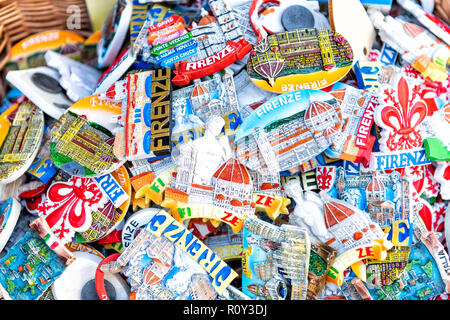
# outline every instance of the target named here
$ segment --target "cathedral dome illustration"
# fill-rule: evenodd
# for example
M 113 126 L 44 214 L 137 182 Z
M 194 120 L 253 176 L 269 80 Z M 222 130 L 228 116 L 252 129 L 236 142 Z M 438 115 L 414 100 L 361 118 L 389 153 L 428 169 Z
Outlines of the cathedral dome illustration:
M 320 132 L 325 131 L 325 129 L 329 128 L 336 124 L 337 114 L 334 108 L 329 104 L 324 102 L 318 101 L 313 101 L 309 106 L 305 112 L 304 118 L 305 124 L 308 127 L 314 132 Z M 331 129 L 324 133 L 328 135 L 333 134 L 333 129 Z M 337 121 L 339 123 L 341 121 Z
M 190 98 L 191 100 L 192 106 L 196 109 L 206 105 L 210 100 L 209 93 L 207 89 L 201 83 L 197 83 L 192 91 Z
M 253 210 L 253 204 L 252 194 L 253 184 L 250 176 L 245 166 L 236 159 L 230 158 L 217 170 L 213 176 L 214 192 L 214 204 L 217 206 L 231 209 L 238 213 L 247 214 Z
M 334 202 L 328 202 L 324 204 L 324 214 L 326 227 L 329 228 L 339 223 L 348 218 L 354 214 L 354 210 L 342 204 Z
M 404 28 L 407 33 L 413 38 L 417 37 L 420 34 L 424 32 L 424 29 L 415 24 L 408 22 L 407 21 L 404 25 Z
M 198 25 L 200 26 L 204 26 L 212 23 L 216 23 L 217 21 L 215 17 L 208 14 L 204 15 L 203 15 L 201 19 L 199 21 Z
M 386 200 L 385 193 L 385 187 L 383 183 L 379 177 L 377 176 L 376 171 L 372 176 L 371 180 L 368 183 L 365 190 L 366 192 L 367 201 L 381 201 Z
M 223 164 L 216 172 L 214 175 L 215 178 L 219 180 L 230 181 L 235 183 L 246 184 L 251 184 L 250 176 L 247 171 L 246 167 L 237 160 L 232 158 L 231 158 Z
M 157 238 L 156 240 L 150 243 L 149 247 L 147 247 L 146 252 L 147 256 L 151 258 L 151 260 L 145 268 L 143 272 L 142 277 L 143 282 L 150 286 L 156 285 L 161 282 L 164 277 L 170 270 L 172 266 L 172 261 L 174 253 L 174 248 L 172 244 L 167 239 L 163 238 Z
M 333 110 L 332 106 L 324 102 L 318 101 L 313 101 L 308 108 L 305 113 L 305 120 L 312 119 L 317 117 L 323 114 L 325 114 L 331 110 Z
M 324 207 L 323 205 L 325 225 L 334 238 L 325 244 L 330 245 L 341 253 L 364 243 L 368 243 L 371 241 L 382 237 L 384 233 L 378 225 L 372 221 L 366 213 L 351 205 L 344 202 L 344 201 L 334 199 L 325 193 L 321 193 L 321 197 L 324 201 Z

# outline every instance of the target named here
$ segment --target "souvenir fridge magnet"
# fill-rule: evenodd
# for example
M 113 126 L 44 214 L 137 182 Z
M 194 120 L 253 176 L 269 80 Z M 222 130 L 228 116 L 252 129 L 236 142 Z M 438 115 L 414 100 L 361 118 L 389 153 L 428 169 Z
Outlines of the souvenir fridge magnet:
M 360 265 L 360 276 L 362 275 L 364 281 L 372 286 L 379 287 L 391 284 L 399 278 L 404 271 L 409 261 L 413 235 L 413 226 L 409 223 L 409 219 L 393 221 L 389 226 L 382 227 L 387 235 L 386 239 L 394 245 L 391 248 L 387 250 L 385 259 L 382 261 L 378 261 L 375 259 L 366 259 L 363 264 Z
M 378 34 L 382 40 L 399 53 L 404 62 L 410 65 L 416 70 L 422 74 L 424 78 L 429 77 L 432 81 L 444 82 L 448 77 L 448 73 L 444 61 L 447 61 L 450 53 L 448 47 L 430 33 L 421 27 L 411 22 L 405 22 L 397 17 L 385 16 L 379 11 L 369 7 L 368 12 L 369 16 L 372 21 L 374 26 L 379 30 Z M 445 48 L 441 51 L 438 49 Z
M 324 204 L 323 209 L 326 228 L 334 236 L 325 243 L 338 251 L 339 256 L 344 253 L 358 246 L 369 244 L 384 237 L 384 233 L 378 223 L 374 222 L 367 213 L 344 201 L 330 197 L 325 191 L 321 191 L 320 196 Z M 380 245 L 386 246 L 383 241 Z
M 194 140 L 202 136 L 205 132 L 204 123 L 213 115 L 221 116 L 224 120 L 225 124 L 221 135 L 230 136 L 234 135 L 242 122 L 236 88 L 233 77 L 227 70 L 223 76 L 221 73 L 215 73 L 211 79 L 203 80 L 195 80 L 193 85 L 188 86 L 175 90 L 172 95 L 172 101 L 174 125 L 172 131 L 172 143 L 175 145 L 174 152 L 178 151 L 181 144 Z
M 104 239 L 114 231 L 122 221 L 128 211 L 131 201 L 131 185 L 128 173 L 125 167 L 121 166 L 119 169 L 108 174 L 98 177 L 92 179 L 103 193 L 108 199 L 104 205 L 92 211 L 92 221 L 89 228 L 83 231 L 80 230 L 77 235 L 77 242 L 93 242 L 102 239 Z
M 64 171 L 70 174 L 83 177 L 94 177 L 106 174 L 116 170 L 122 165 L 124 161 L 119 161 L 113 153 L 114 139 L 113 132 L 118 126 L 110 119 L 121 114 L 121 105 L 101 98 L 97 95 L 84 98 L 73 105 L 68 110 L 55 124 L 52 130 L 52 136 L 50 144 L 50 149 L 55 165 Z
M 8 240 L 13 232 L 19 217 L 21 209 L 21 204 L 17 200 L 13 198 L 9 198 L 9 199 L 0 203 L 0 252 L 2 251 L 8 241 Z
M 237 60 L 243 59 L 250 50 L 252 46 L 245 39 L 239 23 L 232 11 L 223 0 L 209 0 L 208 2 L 214 16 L 209 15 L 206 11 L 202 10 L 202 17 L 198 24 L 194 23 L 191 31 L 194 39 L 197 43 L 197 53 L 189 57 L 187 61 L 181 61 L 175 65 L 175 76 L 172 81 L 175 85 L 181 86 L 189 84 L 192 80 L 201 78 L 215 73 L 226 68 L 232 64 Z
M 170 156 L 163 159 L 155 161 L 152 167 L 155 177 L 151 183 L 143 185 L 137 192 L 136 190 L 135 199 L 144 199 L 146 207 L 149 207 L 151 201 L 159 205 L 163 202 L 164 198 L 164 194 L 165 190 L 171 183 L 175 174 L 177 166 Z
M 25 102 L 12 106 L 0 115 L 0 143 L 1 147 L 0 154 L 0 184 L 6 184 L 20 178 L 32 164 L 40 148 L 44 130 L 44 114 L 37 106 L 30 102 Z
M 375 120 L 378 126 L 382 129 L 381 133 L 380 148 L 381 152 L 396 151 L 421 147 L 422 143 L 422 137 L 419 126 L 425 119 L 428 113 L 427 104 L 418 96 L 417 87 L 411 86 L 405 78 L 401 77 L 393 86 L 389 85 L 382 89 L 382 93 L 380 99 L 380 104 L 375 113 Z
M 328 93 L 318 90 L 299 90 L 278 96 L 261 105 L 248 116 L 237 131 L 235 137 L 236 153 L 239 160 L 249 169 L 260 171 L 266 168 L 273 172 L 277 172 L 289 170 L 293 173 L 300 171 L 308 171 L 312 169 L 310 162 L 332 144 L 334 139 L 339 135 L 342 124 L 342 112 L 336 99 Z
M 102 258 L 96 255 L 90 253 L 77 251 L 72 253 L 77 259 L 67 267 L 62 274 L 51 286 L 52 293 L 55 300 L 99 300 L 95 285 L 95 276 L 97 267 L 102 260 Z M 111 300 L 127 300 L 129 295 L 129 286 L 121 276 L 117 274 L 107 274 L 104 280 L 106 289 Z
M 189 218 L 207 218 L 213 220 L 213 225 L 217 227 L 220 221 L 229 225 L 235 233 L 240 231 L 245 216 L 254 216 L 255 204 L 252 197 L 253 186 L 251 179 L 244 165 L 234 158 L 230 158 L 224 162 L 216 154 L 216 159 L 212 158 L 212 143 L 203 145 L 209 147 L 210 153 L 205 153 L 206 149 L 200 148 L 201 143 L 206 141 L 205 136 L 186 145 L 182 150 L 180 162 L 177 173 L 177 178 L 172 188 L 166 188 L 164 201 L 160 205 L 168 208 L 176 220 L 181 221 Z M 211 166 L 207 166 L 201 161 L 211 156 L 209 162 Z M 193 160 L 190 164 L 185 157 L 189 157 Z M 221 166 L 215 169 L 217 165 Z
M 432 297 L 444 292 L 448 293 L 450 289 L 448 270 L 449 258 L 447 253 L 433 232 L 426 232 L 412 248 L 409 260 L 405 270 L 397 281 L 389 285 L 383 286 L 379 288 L 369 288 L 370 295 L 376 300 L 424 300 Z
M 219 298 L 223 294 L 230 283 L 238 275 L 222 259 L 162 209 L 152 217 L 145 229 L 141 230 L 133 241 L 116 260 L 100 266 L 100 270 L 104 272 L 120 272 L 127 277 L 132 285 L 132 299 L 188 299 L 192 300 L 213 299 Z
M 370 217 L 381 226 L 386 226 L 390 225 L 392 221 L 398 220 L 409 219 L 416 208 L 410 204 L 412 200 L 413 185 L 411 179 L 403 176 L 397 171 L 388 174 L 377 171 L 370 173 L 363 173 L 355 175 L 350 175 L 341 167 L 335 168 L 328 166 L 318 168 L 317 173 L 318 180 L 326 180 L 328 175 L 329 182 L 321 186 L 322 190 L 326 190 L 331 196 L 337 199 L 346 201 L 349 204 L 357 207 L 361 210 L 367 212 Z
M 46 52 L 50 50 L 62 53 L 71 56 L 71 53 L 80 53 L 80 46 L 84 43 L 84 38 L 74 32 L 63 30 L 52 30 L 35 34 L 22 40 L 11 47 L 11 58 L 6 67 L 9 70 L 21 70 L 43 66 L 46 66 L 46 64 L 44 56 Z
M 336 32 L 343 35 L 350 45 L 354 55 L 354 61 L 365 60 L 371 49 L 375 39 L 376 33 L 372 23 L 362 3 L 358 0 L 328 0 L 328 10 L 332 29 Z
M 418 21 L 434 34 L 449 45 L 450 45 L 450 28 L 438 18 L 432 14 L 430 8 L 425 8 L 424 4 L 421 6 L 413 1 L 409 0 L 400 0 L 399 3 L 402 7 L 417 18 Z
M 418 87 L 410 85 L 404 77 L 400 77 L 393 85 L 387 85 L 381 89 L 380 104 L 375 111 L 375 123 L 381 128 L 380 151 L 372 153 L 372 157 L 370 165 L 374 170 L 381 170 L 420 166 L 431 162 L 426 156 L 425 151 L 422 147 L 423 140 L 423 136 L 421 132 L 421 124 L 428 115 L 428 109 L 427 105 L 421 98 L 418 93 Z
M 178 61 L 185 60 L 197 52 L 197 43 L 193 38 L 192 33 L 187 30 L 194 21 L 197 22 L 201 17 L 198 10 L 193 14 L 184 11 L 179 7 L 175 7 L 172 9 L 162 5 L 152 4 L 147 13 L 146 9 L 142 25 L 140 30 L 136 30 L 131 36 L 132 40 L 134 35 L 139 31 L 140 34 L 134 42 L 138 43 L 141 40 L 145 40 L 140 43 L 142 49 L 138 58 L 140 62 L 168 67 L 173 67 L 174 63 Z M 159 57 L 160 62 L 155 61 L 158 56 L 163 53 L 165 54 Z M 139 7 L 135 3 L 133 8 Z
M 101 75 L 101 72 L 94 68 L 74 60 L 52 51 L 49 51 L 44 55 L 47 65 L 52 68 L 57 69 L 60 76 L 59 83 L 66 91 L 68 97 L 73 101 L 77 101 L 90 95 L 93 90 L 96 86 L 97 82 Z
M 0 261 L 0 289 L 5 299 L 12 300 L 37 300 L 52 284 L 55 280 L 59 278 L 69 264 L 73 262 L 75 258 L 64 246 L 59 243 L 49 229 L 45 224 L 45 220 L 39 219 L 31 223 L 31 227 L 25 234 L 7 253 Z
M 282 214 L 286 215 L 289 214 L 289 210 L 287 208 L 291 201 L 288 199 L 279 195 L 273 195 L 258 193 L 253 192 L 253 198 L 256 212 L 264 212 L 268 217 L 274 221 Z
M 364 260 L 357 268 L 359 277 L 364 281 L 376 286 L 380 286 L 389 284 L 396 280 L 403 271 L 408 261 L 409 254 L 412 241 L 412 225 L 409 221 L 418 209 L 413 203 L 412 196 L 413 186 L 411 180 L 402 176 L 396 171 L 390 174 L 375 172 L 371 174 L 349 175 L 340 166 L 337 170 L 336 178 L 327 191 L 335 197 L 366 212 L 367 217 L 383 229 L 387 239 L 395 246 L 387 250 L 385 257 L 381 262 L 374 259 Z M 325 171 L 328 167 L 322 167 Z
M 31 165 L 26 172 L 29 175 L 38 180 L 44 184 L 48 184 L 52 178 L 56 175 L 58 170 L 53 161 L 51 157 L 49 145 L 50 141 L 51 131 L 50 127 L 46 127 L 38 154 Z
M 241 168 L 236 160 L 231 159 L 232 153 L 228 138 L 225 136 L 218 137 L 224 126 L 224 122 L 223 118 L 217 115 L 213 115 L 207 120 L 205 134 L 201 137 L 197 139 L 181 145 L 180 154 L 177 160 L 178 167 L 175 188 L 181 190 L 182 192 L 189 193 L 193 184 L 205 186 L 211 186 L 213 177 L 217 173 L 219 176 L 218 170 L 225 162 L 230 161 L 231 167 L 235 164 Z M 242 182 L 248 184 L 249 177 L 247 172 L 237 171 L 240 177 L 245 177 Z
M 344 87 L 346 88 L 334 90 L 330 92 L 339 102 L 342 113 L 343 123 L 340 134 L 333 139 L 333 144 L 323 152 L 328 156 L 332 158 L 337 158 L 368 166 L 375 139 L 370 133 L 374 119 L 374 112 L 379 103 L 377 96 L 369 92 L 359 90 L 349 86 Z
M 126 80 L 126 89 L 124 88 L 125 84 L 115 84 L 108 90 L 106 96 L 113 98 L 116 102 L 122 101 L 123 108 L 122 113 L 124 116 L 124 125 L 120 130 L 116 130 L 115 143 L 115 147 L 114 151 L 117 157 L 121 159 L 134 160 L 144 159 L 153 160 L 170 155 L 171 149 L 171 70 L 166 68 L 127 75 Z M 120 93 L 121 87 L 127 93 Z
M 283 93 L 303 89 L 319 89 L 329 86 L 338 81 L 346 75 L 352 66 L 353 58 L 352 48 L 344 37 L 336 32 L 325 29 L 299 29 L 270 35 L 260 41 L 254 46 L 247 63 L 247 71 L 254 84 L 261 88 L 276 93 Z
M 244 221 L 243 246 L 242 292 L 253 299 L 262 300 L 306 300 L 308 285 L 308 271 L 310 259 L 310 241 L 306 229 L 290 225 L 284 224 L 279 227 L 253 217 L 249 217 Z
M 347 268 L 351 267 L 356 274 L 364 281 L 366 280 L 366 275 L 358 269 L 363 264 L 362 260 L 367 258 L 374 259 L 378 261 L 383 261 L 387 255 L 386 251 L 392 247 L 391 242 L 385 242 L 381 239 L 378 239 L 369 244 L 361 245 L 346 251 L 337 257 L 330 269 L 327 275 L 327 281 L 335 284 L 341 286 L 344 280 L 344 273 Z
M 327 279 L 327 275 L 330 269 L 336 258 L 337 251 L 326 245 L 320 242 L 315 242 L 311 241 L 310 257 L 308 275 L 308 281 L 307 300 L 314 300 L 319 298 L 326 284 Z
M 229 211 L 224 209 L 218 208 L 214 206 L 201 204 L 188 204 L 184 205 L 178 205 L 175 210 L 171 210 L 171 214 L 178 222 L 182 222 L 187 219 L 195 218 L 210 219 L 228 224 L 230 226 L 234 233 L 238 233 L 242 229 L 244 218 L 240 215 Z
M 147 226 L 145 230 L 158 237 L 164 237 L 174 244 L 194 260 L 198 262 L 202 268 L 206 271 L 213 280 L 212 285 L 218 294 L 222 294 L 226 288 L 237 275 L 235 271 L 232 269 L 224 262 L 210 249 L 188 231 L 183 225 L 179 223 L 164 210 L 160 210 L 152 219 Z M 168 231 L 175 229 L 179 231 L 176 236 Z M 178 240 L 182 238 L 186 240 L 182 243 Z M 208 263 L 201 262 L 207 259 Z
M 35 68 L 8 72 L 6 78 L 13 86 L 17 88 L 42 110 L 44 112 L 51 117 L 58 120 L 62 115 L 74 102 L 66 96 L 65 90 L 61 86 L 59 82 L 60 78 L 59 72 L 46 66 Z
M 101 34 L 101 38 L 97 45 L 97 50 L 98 60 L 97 64 L 99 68 L 104 68 L 110 66 L 111 64 L 117 56 L 125 40 L 129 28 L 133 6 L 133 0 L 118 0 L 115 4 L 108 18 L 102 26 Z
M 57 237 L 65 243 L 70 242 L 76 231 L 81 232 L 86 231 L 92 225 L 92 213 L 98 209 L 103 207 L 107 202 L 108 198 L 92 179 L 74 176 L 70 176 L 67 180 L 63 179 L 55 180 L 47 190 L 46 199 L 38 205 L 37 211 L 41 217 L 45 218 L 49 226 Z

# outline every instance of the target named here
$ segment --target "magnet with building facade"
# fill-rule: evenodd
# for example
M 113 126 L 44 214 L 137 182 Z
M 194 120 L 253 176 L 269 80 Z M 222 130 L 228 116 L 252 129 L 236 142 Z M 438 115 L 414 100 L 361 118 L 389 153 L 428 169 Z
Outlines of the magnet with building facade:
M 299 0 L 218 0 L 170 1 L 113 0 L 102 32 L 92 35 L 88 43 L 99 43 L 100 56 L 74 58 L 85 44 L 73 38 L 71 43 L 54 42 L 57 53 L 47 52 L 49 66 L 38 65 L 51 37 L 65 33 L 52 32 L 29 37 L 22 42 L 25 61 L 11 60 L 24 70 L 10 72 L 7 77 L 15 87 L 0 107 L 0 142 L 0 167 L 13 168 L 0 176 L 0 290 L 3 299 L 73 299 L 258 300 L 320 300 L 449 299 L 447 220 L 449 199 L 448 106 L 450 83 L 446 66 L 450 50 L 433 36 L 438 30 L 394 4 L 390 13 L 366 6 L 367 1 L 347 9 L 342 1 L 323 1 Z M 98 61 L 94 69 L 75 62 L 62 66 L 66 53 L 78 61 Z M 4 38 L 0 46 L 0 65 L 4 64 L 3 48 Z M 31 237 L 21 251 L 17 245 Z M 51 96 L 71 99 L 42 99 Z M 0 23 L 4 11 L 0 3 Z
M 269 35 L 258 42 L 253 48 L 248 61 L 247 70 L 252 81 L 258 86 L 266 90 L 278 93 L 282 93 L 304 89 L 319 89 L 329 86 L 343 78 L 349 71 L 352 65 L 353 59 L 352 49 L 347 41 L 342 35 L 327 29 L 297 29 Z

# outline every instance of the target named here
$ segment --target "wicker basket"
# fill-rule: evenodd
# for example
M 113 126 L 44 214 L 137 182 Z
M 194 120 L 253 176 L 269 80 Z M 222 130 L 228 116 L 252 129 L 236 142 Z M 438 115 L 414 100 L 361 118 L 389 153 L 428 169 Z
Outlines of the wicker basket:
M 0 106 L 4 100 L 7 84 L 5 78 L 6 74 L 4 68 L 10 57 L 11 47 L 16 43 L 31 35 L 50 30 L 69 30 L 77 33 L 85 37 L 92 35 L 92 29 L 88 13 L 86 4 L 84 0 L 0 0 Z M 79 28 L 75 29 L 69 29 L 67 22 L 75 12 L 80 14 L 79 21 Z M 77 6 L 72 8 L 69 6 Z

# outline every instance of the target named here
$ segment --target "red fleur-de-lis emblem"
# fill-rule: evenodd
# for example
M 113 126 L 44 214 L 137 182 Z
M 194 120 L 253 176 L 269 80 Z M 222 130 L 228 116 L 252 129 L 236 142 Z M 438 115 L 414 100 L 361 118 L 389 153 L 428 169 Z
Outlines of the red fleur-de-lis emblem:
M 334 181 L 336 171 L 335 167 L 318 167 L 317 170 L 316 177 L 318 184 L 319 189 L 322 190 L 326 190 L 330 189 Z
M 405 78 L 401 77 L 397 84 L 397 88 L 386 88 L 383 90 L 382 97 L 383 104 L 378 108 L 375 119 L 377 125 L 384 129 L 381 134 L 382 138 L 380 142 L 380 148 L 382 152 L 396 151 L 416 148 L 422 146 L 422 138 L 419 127 L 427 115 L 427 104 L 420 98 L 418 88 L 414 87 L 410 89 Z
M 64 242 L 69 242 L 76 231 L 82 232 L 87 230 L 92 222 L 92 212 L 105 204 L 108 199 L 102 192 L 92 179 L 73 176 L 66 182 L 57 182 L 52 184 L 47 191 L 47 200 L 42 203 L 36 208 L 40 215 L 44 216 L 47 222 L 54 232 L 56 236 Z

